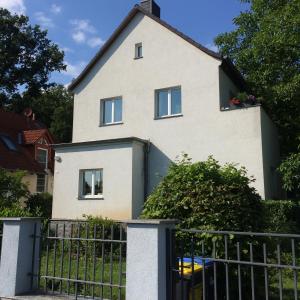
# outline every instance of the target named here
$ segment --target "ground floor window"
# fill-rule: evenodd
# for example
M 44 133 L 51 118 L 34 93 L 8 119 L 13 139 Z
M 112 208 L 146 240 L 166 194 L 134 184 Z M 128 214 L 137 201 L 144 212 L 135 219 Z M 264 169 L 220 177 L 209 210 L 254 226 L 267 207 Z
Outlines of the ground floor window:
M 103 170 L 101 169 L 93 169 L 89 170 L 81 170 L 80 173 L 80 197 L 85 198 L 98 198 L 102 197 L 103 191 Z
M 46 175 L 44 174 L 37 174 L 37 181 L 36 190 L 38 193 L 42 193 L 45 192 L 46 180 Z

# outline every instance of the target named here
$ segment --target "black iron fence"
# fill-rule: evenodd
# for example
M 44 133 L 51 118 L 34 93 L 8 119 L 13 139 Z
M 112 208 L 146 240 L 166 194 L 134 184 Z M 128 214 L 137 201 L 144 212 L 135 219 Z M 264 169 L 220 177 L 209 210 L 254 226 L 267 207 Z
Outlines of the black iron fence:
M 280 234 L 214 231 L 188 230 L 178 230 L 170 233 L 170 241 L 168 249 L 170 259 L 168 263 L 169 277 L 168 299 L 177 300 L 192 299 L 190 300 L 231 299 L 258 300 L 262 299 L 299 300 L 299 288 L 300 284 L 298 274 L 300 270 L 300 235 L 290 234 Z
M 123 224 L 96 225 L 92 225 L 87 222 L 75 221 L 50 221 L 47 227 L 43 234 L 42 240 L 40 260 L 39 288 L 45 292 L 54 294 L 67 295 L 77 298 L 78 297 L 104 299 L 125 299 L 126 261 L 126 232 Z

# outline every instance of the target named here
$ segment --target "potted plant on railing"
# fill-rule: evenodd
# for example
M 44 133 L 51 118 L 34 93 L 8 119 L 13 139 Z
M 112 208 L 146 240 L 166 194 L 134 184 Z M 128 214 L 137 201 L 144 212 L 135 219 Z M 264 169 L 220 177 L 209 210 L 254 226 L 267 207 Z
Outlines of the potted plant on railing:
M 255 105 L 259 103 L 258 99 L 253 95 L 249 95 L 245 92 L 241 92 L 237 94 L 237 96 L 230 99 L 229 102 L 230 107 L 233 108 L 247 107 Z

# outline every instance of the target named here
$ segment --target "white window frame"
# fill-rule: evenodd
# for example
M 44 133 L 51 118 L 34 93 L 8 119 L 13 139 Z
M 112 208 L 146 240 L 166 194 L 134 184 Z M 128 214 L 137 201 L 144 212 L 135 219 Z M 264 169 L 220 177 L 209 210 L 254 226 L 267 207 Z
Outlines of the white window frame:
M 171 117 L 182 116 L 182 93 L 181 96 L 181 112 L 176 114 L 172 114 L 171 112 L 172 106 L 172 90 L 176 90 L 177 89 L 181 91 L 181 86 L 177 86 L 173 87 L 155 90 L 155 118 L 157 119 L 161 119 Z M 168 109 L 167 115 L 159 116 L 159 92 L 163 92 L 161 91 L 167 91 L 168 93 L 168 106 L 167 111 Z
M 102 168 L 99 168 L 95 169 L 83 169 L 79 170 L 79 198 L 82 199 L 103 199 L 103 170 Z M 91 195 L 83 195 L 83 173 L 87 171 L 92 171 L 92 188 Z M 96 171 L 100 171 L 101 172 L 102 186 L 102 194 L 100 195 L 95 195 L 95 173 Z
M 38 147 L 37 149 L 38 150 L 36 151 L 41 150 L 46 152 L 46 160 L 45 169 L 48 169 L 48 149 L 46 149 Z M 36 153 L 36 158 L 37 162 L 41 164 L 42 163 L 37 160 L 38 158 L 38 153 Z
M 123 123 L 123 101 L 122 97 L 115 97 L 111 98 L 103 99 L 102 98 L 100 107 L 101 111 L 101 120 L 100 125 L 104 126 L 108 125 L 112 125 L 121 124 Z M 113 121 L 106 123 L 105 120 L 105 102 L 107 101 L 112 101 L 112 116 L 111 120 Z M 121 121 L 116 121 L 114 120 L 115 116 L 114 117 L 115 107 L 115 101 L 117 100 L 121 100 L 122 106 L 121 116 L 122 115 Z

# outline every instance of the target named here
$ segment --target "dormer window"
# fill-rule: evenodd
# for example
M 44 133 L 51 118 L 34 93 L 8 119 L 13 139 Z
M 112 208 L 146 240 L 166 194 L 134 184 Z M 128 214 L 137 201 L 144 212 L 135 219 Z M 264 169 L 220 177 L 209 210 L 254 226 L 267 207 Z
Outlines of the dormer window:
M 143 52 L 142 43 L 137 43 L 135 46 L 135 59 L 139 59 L 143 57 Z

